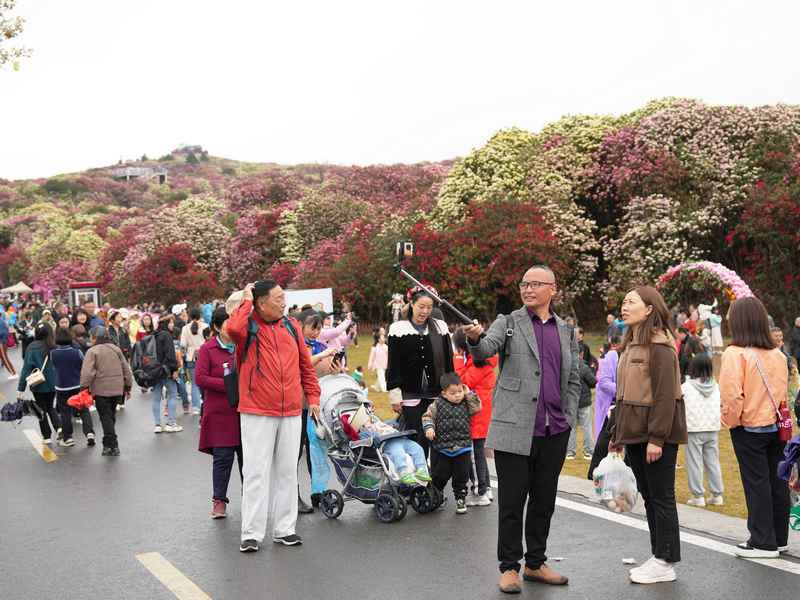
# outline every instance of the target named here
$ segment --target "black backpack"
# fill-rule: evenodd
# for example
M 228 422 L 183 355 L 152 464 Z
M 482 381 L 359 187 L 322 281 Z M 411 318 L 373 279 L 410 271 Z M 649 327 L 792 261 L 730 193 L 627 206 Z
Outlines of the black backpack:
M 226 390 L 226 395 L 231 408 L 237 408 L 239 401 L 239 369 L 234 360 L 231 368 L 227 369 L 223 377 Z M 250 347 L 257 337 L 259 326 L 251 316 L 248 321 L 248 330 L 247 337 L 242 351 L 241 360 L 242 364 L 245 360 Z M 283 324 L 293 338 L 298 342 L 298 335 L 294 327 L 291 322 L 287 317 L 283 317 Z
M 157 351 L 157 334 L 154 333 L 146 336 L 135 344 L 131 364 L 134 379 L 138 385 L 144 388 L 152 387 L 159 381 L 169 374 L 163 364 L 158 360 Z

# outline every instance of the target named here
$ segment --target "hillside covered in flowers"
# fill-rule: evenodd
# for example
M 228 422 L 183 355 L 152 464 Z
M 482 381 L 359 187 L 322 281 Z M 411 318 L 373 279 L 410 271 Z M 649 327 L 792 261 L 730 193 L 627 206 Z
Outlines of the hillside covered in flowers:
M 800 107 L 780 105 L 760 107 L 710 106 L 696 100 L 664 99 L 622 116 L 567 116 L 535 133 L 513 128 L 498 132 L 482 147 L 453 162 L 361 167 L 240 163 L 211 156 L 201 149 L 181 149 L 165 157 L 40 180 L 0 182 L 0 276 L 5 284 L 23 280 L 44 292 L 61 295 L 71 280 L 97 278 L 115 303 L 211 298 L 267 274 L 289 287 L 334 286 L 336 296 L 353 301 L 359 313 L 376 319 L 383 313 L 391 293 L 406 287 L 392 269 L 394 243 L 402 238 L 416 241 L 417 255 L 410 267 L 461 306 L 487 317 L 516 299 L 515 284 L 527 265 L 545 261 L 554 268 L 562 285 L 562 311 L 596 316 L 636 282 L 652 283 L 670 267 L 690 259 L 719 262 L 739 273 L 778 319 L 794 318 L 800 285 Z M 121 167 L 146 168 L 167 177 L 120 178 Z

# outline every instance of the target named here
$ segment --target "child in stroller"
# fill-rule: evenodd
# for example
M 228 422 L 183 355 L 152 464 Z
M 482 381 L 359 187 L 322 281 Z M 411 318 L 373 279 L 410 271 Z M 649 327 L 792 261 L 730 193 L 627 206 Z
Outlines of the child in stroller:
M 408 437 L 397 437 L 393 435 L 401 432 L 384 422 L 363 403 L 356 412 L 351 415 L 345 414 L 341 416 L 342 424 L 345 433 L 353 440 L 371 438 L 375 443 L 385 439 L 381 450 L 389 457 L 399 477 L 401 483 L 413 486 L 418 484 L 425 485 L 431 482 L 424 451 L 420 445 Z M 409 460 L 414 467 L 409 467 Z
M 320 420 L 316 433 L 322 443 L 328 446 L 327 455 L 342 487 L 341 491 L 327 488 L 320 497 L 320 509 L 328 518 L 338 518 L 342 512 L 345 501 L 355 500 L 374 505 L 376 514 L 380 521 L 387 523 L 401 520 L 407 512 L 407 500 L 417 512 L 422 514 L 434 511 L 443 501 L 442 495 L 431 485 L 427 485 L 430 479 L 424 455 L 418 445 L 410 440 L 417 434 L 413 431 L 400 431 L 382 422 L 372 411 L 371 404 L 358 384 L 349 375 L 340 374 L 323 377 L 320 381 L 322 391 Z

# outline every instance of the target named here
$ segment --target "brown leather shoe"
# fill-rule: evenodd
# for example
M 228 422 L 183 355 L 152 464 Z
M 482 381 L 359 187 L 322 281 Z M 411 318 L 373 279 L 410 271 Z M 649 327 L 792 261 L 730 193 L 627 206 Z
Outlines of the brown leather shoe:
M 521 592 L 521 583 L 519 573 L 512 569 L 502 573 L 499 583 L 499 588 L 502 592 L 510 594 L 516 594 Z
M 568 584 L 568 578 L 560 574 L 546 564 L 542 564 L 539 569 L 534 570 L 526 566 L 523 571 L 523 578 L 525 581 L 542 583 L 549 585 L 559 586 Z

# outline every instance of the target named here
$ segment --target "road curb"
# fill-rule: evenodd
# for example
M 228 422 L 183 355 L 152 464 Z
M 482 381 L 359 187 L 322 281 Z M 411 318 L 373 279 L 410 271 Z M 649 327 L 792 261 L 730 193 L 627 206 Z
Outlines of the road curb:
M 700 508 L 678 504 L 679 519 L 682 529 L 694 532 L 728 540 L 737 543 L 748 538 L 748 532 L 745 519 L 720 514 Z M 590 480 L 562 474 L 559 478 L 558 489 L 559 493 L 575 496 L 579 499 L 593 500 L 593 484 Z M 789 550 L 785 555 L 796 558 L 800 558 L 800 532 L 789 529 Z M 645 518 L 645 511 L 641 498 L 631 513 Z M 497 477 L 493 458 L 488 458 L 489 470 L 492 477 Z

